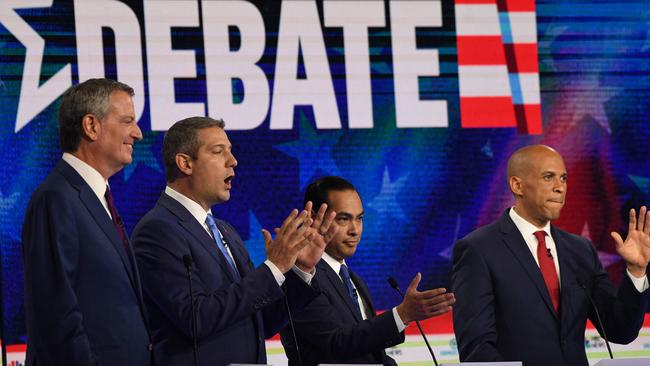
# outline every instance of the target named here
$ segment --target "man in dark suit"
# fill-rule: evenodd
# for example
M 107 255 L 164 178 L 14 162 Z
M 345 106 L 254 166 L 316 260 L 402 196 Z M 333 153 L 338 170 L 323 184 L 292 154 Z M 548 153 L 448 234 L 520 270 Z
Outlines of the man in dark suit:
M 454 295 L 442 288 L 420 292 L 416 290 L 422 275 L 418 274 L 412 281 L 406 292 L 404 301 L 393 309 L 376 316 L 368 289 L 363 279 L 347 268 L 345 260 L 354 254 L 361 238 L 364 212 L 360 197 L 352 184 L 341 177 L 324 177 L 310 184 L 305 192 L 305 202 L 312 202 L 316 205 L 325 204 L 336 213 L 335 221 L 339 227 L 317 266 L 316 276 L 322 293 L 300 312 L 294 315 L 295 335 L 298 341 L 297 348 L 293 331 L 289 325 L 281 333 L 281 338 L 291 365 L 311 366 L 323 363 L 347 363 L 395 365 L 395 361 L 385 354 L 384 349 L 403 342 L 405 337 L 403 331 L 409 322 L 428 318 L 448 312 L 454 301 Z
M 650 255 L 650 214 L 642 206 L 638 218 L 631 209 L 628 234 L 624 241 L 618 233 L 613 233 L 618 253 L 627 264 L 627 272 L 619 289 L 614 288 L 602 266 L 591 242 L 550 225 L 551 221 L 557 219 L 564 204 L 567 187 L 567 174 L 562 157 L 551 147 L 533 144 L 516 151 L 508 161 L 508 182 L 515 199 L 515 205 L 506 211 L 498 221 L 476 230 L 457 242 L 453 254 L 452 287 L 458 299 L 453 315 L 455 332 L 461 361 L 523 361 L 523 366 L 588 366 L 584 344 L 585 325 L 588 318 L 615 343 L 628 343 L 635 339 L 642 324 L 648 296 L 646 270 Z M 602 320 L 600 324 L 586 293 L 592 295 Z
M 191 365 L 193 361 L 193 332 L 192 308 L 187 273 L 183 258 L 189 255 L 194 260 L 191 267 L 193 294 L 196 300 L 196 338 L 199 364 L 213 366 L 234 363 L 266 363 L 264 339 L 275 335 L 288 321 L 286 304 L 293 313 L 313 299 L 318 292 L 312 279 L 315 267 L 329 238 L 336 232 L 336 224 L 332 224 L 334 214 L 325 217 L 326 206 L 321 207 L 315 219 L 310 219 L 311 203 L 300 214 L 295 209 L 275 231 L 275 239 L 264 229 L 267 260 L 255 269 L 241 239 L 233 227 L 224 221 L 212 218 L 211 206 L 229 200 L 236 161 L 222 121 L 204 117 L 193 117 L 178 122 L 171 127 L 164 138 L 163 147 L 167 186 L 155 207 L 143 217 L 134 230 L 133 241 L 142 276 L 145 299 L 151 320 L 155 356 L 160 365 Z
M 33 194 L 27 210 L 22 234 L 25 274 L 24 279 L 25 307 L 28 339 L 26 365 L 116 365 L 149 366 L 151 349 L 138 273 L 129 241 L 108 189 L 108 179 L 132 161 L 133 144 L 142 138 L 135 116 L 132 98 L 133 89 L 122 83 L 105 79 L 92 79 L 69 89 L 64 95 L 59 117 L 61 146 L 64 153 L 62 159 Z

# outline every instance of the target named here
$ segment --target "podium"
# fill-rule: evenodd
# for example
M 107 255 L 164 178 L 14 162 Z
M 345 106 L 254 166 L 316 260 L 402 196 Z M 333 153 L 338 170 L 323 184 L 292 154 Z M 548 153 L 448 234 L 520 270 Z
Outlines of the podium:
M 604 359 L 595 364 L 594 366 L 646 366 L 650 365 L 650 358 L 623 358 L 621 359 Z
M 465 362 L 461 363 L 445 364 L 441 364 L 441 366 L 522 366 L 522 362 L 520 361 L 509 361 L 507 362 Z

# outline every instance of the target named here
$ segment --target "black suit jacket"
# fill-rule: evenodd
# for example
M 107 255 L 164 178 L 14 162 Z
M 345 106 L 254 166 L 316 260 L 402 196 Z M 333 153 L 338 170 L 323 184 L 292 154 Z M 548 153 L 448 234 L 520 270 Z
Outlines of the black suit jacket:
M 367 320 L 360 319 L 351 309 L 358 304 L 353 304 L 341 279 L 327 263 L 322 259 L 317 265 L 316 276 L 322 293 L 310 304 L 293 317 L 295 330 L 304 366 L 316 365 L 322 363 L 346 363 L 395 365 L 395 361 L 386 355 L 384 349 L 403 342 L 405 334 L 398 332 L 391 310 L 376 316 L 366 283 L 351 270 L 350 275 L 360 295 L 365 301 L 369 315 Z M 297 352 L 291 329 L 288 325 L 281 333 L 281 339 L 291 365 L 299 365 Z
M 232 253 L 242 278 L 238 281 L 234 277 L 227 261 L 203 226 L 177 201 L 163 192 L 155 207 L 144 216 L 135 228 L 132 239 L 141 273 L 146 306 L 149 311 L 154 343 L 154 354 L 159 365 L 193 365 L 193 353 L 191 304 L 187 272 L 182 259 L 184 255 L 190 254 L 193 259 L 192 273 L 193 289 L 197 304 L 198 357 L 201 365 L 217 366 L 232 363 L 266 363 L 264 339 L 273 336 L 285 325 L 288 318 L 285 306 L 283 288 L 287 293 L 294 312 L 316 297 L 317 289 L 307 285 L 292 271 L 288 272 L 282 288 L 277 283 L 270 269 L 265 265 L 254 268 L 243 243 L 233 227 L 221 220 L 215 220 Z M 317 287 L 314 279 L 312 286 Z
M 523 366 L 573 366 L 588 365 L 583 342 L 587 317 L 600 329 L 602 325 L 597 322 L 593 308 L 577 278 L 581 272 L 586 274 L 588 288 L 595 300 L 610 340 L 617 343 L 628 343 L 636 338 L 642 325 L 648 290 L 639 294 L 626 274 L 618 291 L 614 288 L 600 262 L 596 251 L 590 241 L 551 226 L 551 234 L 556 244 L 560 270 L 561 295 L 559 316 L 553 309 L 541 272 L 523 238 L 506 211 L 498 221 L 476 230 L 457 242 L 453 254 L 452 287 L 457 300 L 453 313 L 454 325 L 461 361 L 523 361 Z
M 138 272 L 131 264 L 118 233 L 104 207 L 86 182 L 69 164 L 61 160 L 33 194 L 26 212 L 22 235 L 25 276 L 24 280 L 25 306 L 28 338 L 26 365 L 118 365 L 147 366 L 151 364 L 150 345 Z

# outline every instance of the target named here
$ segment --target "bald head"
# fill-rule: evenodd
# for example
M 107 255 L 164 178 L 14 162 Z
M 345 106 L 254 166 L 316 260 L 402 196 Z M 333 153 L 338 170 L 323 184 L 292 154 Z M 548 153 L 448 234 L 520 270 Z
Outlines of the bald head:
M 517 150 L 510 158 L 508 162 L 508 184 L 515 198 L 514 210 L 523 218 L 540 228 L 545 226 L 549 221 L 557 219 L 564 204 L 567 185 L 567 173 L 562 157 L 557 151 L 547 145 L 530 145 Z

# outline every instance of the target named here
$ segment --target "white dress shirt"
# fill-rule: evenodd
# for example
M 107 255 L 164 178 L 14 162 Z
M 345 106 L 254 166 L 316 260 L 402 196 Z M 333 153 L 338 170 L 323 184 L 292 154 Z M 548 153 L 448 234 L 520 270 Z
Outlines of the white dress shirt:
M 88 185 L 104 207 L 110 219 L 112 219 L 108 205 L 104 196 L 109 182 L 95 169 L 85 162 L 73 155 L 67 152 L 63 154 L 62 159 L 72 167 L 82 178 Z

